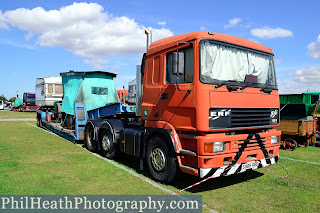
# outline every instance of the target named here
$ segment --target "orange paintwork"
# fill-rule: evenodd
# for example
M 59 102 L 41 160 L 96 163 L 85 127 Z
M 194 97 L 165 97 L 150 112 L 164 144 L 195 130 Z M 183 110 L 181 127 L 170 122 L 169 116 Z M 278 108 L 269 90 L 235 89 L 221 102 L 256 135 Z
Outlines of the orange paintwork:
M 124 101 L 123 100 L 123 90 L 117 90 L 117 92 L 120 102 Z M 125 90 L 125 96 L 127 96 L 127 90 Z M 127 102 L 128 101 L 127 97 L 125 101 Z
M 152 43 L 147 51 L 144 76 L 142 105 L 141 110 L 142 119 L 146 121 L 144 126 L 171 129 L 177 148 L 176 152 L 179 153 L 179 149 L 188 149 L 196 152 L 198 156 L 178 156 L 179 165 L 188 165 L 198 168 L 209 168 L 220 167 L 225 157 L 229 157 L 233 158 L 238 149 L 232 145 L 227 145 L 226 149 L 223 153 L 209 154 L 203 152 L 204 142 L 209 142 L 232 141 L 227 144 L 237 144 L 240 140 L 248 138 L 248 134 L 225 135 L 225 130 L 211 130 L 209 127 L 209 109 L 212 107 L 238 107 L 251 108 L 256 107 L 275 108 L 279 108 L 279 95 L 277 90 L 273 90 L 270 94 L 262 92 L 260 88 L 254 88 L 248 87 L 242 90 L 233 91 L 229 92 L 225 85 L 215 89 L 215 85 L 204 84 L 199 81 L 199 42 L 203 39 L 211 39 L 233 44 L 265 52 L 273 55 L 272 49 L 257 43 L 243 39 L 227 35 L 216 33 L 209 35 L 207 31 L 199 31 L 166 38 Z M 180 88 L 185 90 L 189 89 L 192 92 L 182 91 L 178 91 L 176 84 L 166 83 L 166 55 L 171 52 L 176 51 L 177 43 L 191 41 L 193 44 L 193 82 L 189 83 L 179 84 Z M 271 136 L 278 136 L 282 132 L 273 130 L 275 127 L 267 127 L 269 131 L 260 133 L 266 137 L 265 147 L 268 151 L 272 150 L 274 156 L 279 154 L 279 145 L 271 145 Z M 241 163 L 248 154 L 257 154 L 257 160 L 264 158 L 263 154 L 259 147 L 247 148 L 237 163 Z M 190 140 L 183 137 L 183 135 L 192 133 L 196 136 Z M 167 99 L 161 99 L 161 93 L 167 93 Z M 179 49 L 187 46 L 190 44 L 180 44 Z M 187 171 L 197 176 L 199 174 L 195 171 Z M 251 126 L 248 130 L 253 129 L 260 129 Z

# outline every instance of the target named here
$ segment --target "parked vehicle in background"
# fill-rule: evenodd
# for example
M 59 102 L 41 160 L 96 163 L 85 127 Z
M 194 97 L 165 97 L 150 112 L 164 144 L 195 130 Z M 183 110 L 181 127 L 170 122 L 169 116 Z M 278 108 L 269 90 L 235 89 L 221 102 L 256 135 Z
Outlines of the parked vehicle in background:
M 282 131 L 281 139 L 283 142 L 283 147 L 288 150 L 293 151 L 300 143 L 306 146 L 311 145 L 315 145 L 317 136 L 319 136 L 320 125 L 319 112 L 319 98 L 320 92 L 307 92 L 299 94 L 280 94 L 280 105 L 282 109 L 280 119 L 281 120 L 280 125 L 278 129 Z
M 98 87 L 92 85 L 93 79 L 86 79 L 90 86 L 86 87 L 80 86 L 76 87 L 72 82 L 84 75 L 80 72 L 70 73 L 62 73 L 64 90 L 64 97 L 61 110 L 70 115 L 70 131 L 64 133 L 73 135 L 74 141 L 83 139 L 85 144 L 89 151 L 102 153 L 103 156 L 111 159 L 117 157 L 119 152 L 135 156 L 140 159 L 140 169 L 147 167 L 154 179 L 161 182 L 170 183 L 175 179 L 178 167 L 183 172 L 204 178 L 210 176 L 215 177 L 231 175 L 271 165 L 277 162 L 279 157 L 279 138 L 282 132 L 275 130 L 279 123 L 279 97 L 275 73 L 273 52 L 270 48 L 251 41 L 227 35 L 203 31 L 199 31 L 171 37 L 153 42 L 147 49 L 147 53 L 143 55 L 141 65 L 137 66 L 135 81 L 130 82 L 128 93 L 128 101 L 135 98 L 134 105 L 123 104 L 111 97 L 103 106 L 93 107 L 98 99 L 89 101 L 85 98 L 69 98 L 81 95 L 83 91 L 115 97 L 117 93 L 112 89 L 114 74 L 108 73 L 110 81 Z M 62 132 L 53 122 L 46 121 L 46 112 L 38 111 L 37 121 L 58 134 Z M 146 43 L 150 44 L 150 36 Z M 72 91 L 70 86 L 75 87 Z
M 23 100 L 18 97 L 18 94 L 17 97 L 13 103 L 11 107 L 11 110 L 14 111 L 20 111 L 20 110 L 23 105 Z
M 4 101 L 2 100 L 0 100 L 0 110 L 3 110 L 4 108 Z
M 58 105 L 56 104 L 60 102 L 62 102 L 63 90 L 62 84 L 62 80 L 61 76 L 56 76 L 58 77 L 46 77 L 38 78 L 36 79 L 35 96 L 35 104 L 40 107 L 40 109 L 44 110 L 45 109 L 51 109 Z
M 39 105 L 38 107 L 35 103 L 35 93 L 28 93 L 28 92 L 23 94 L 23 104 L 20 108 L 20 111 L 24 112 L 26 111 L 30 111 L 35 112 L 38 108 L 39 110 Z
M 12 105 L 12 102 L 6 101 L 4 103 L 4 110 L 10 110 Z
M 36 106 L 35 101 L 35 95 L 36 94 L 32 93 L 25 92 L 23 95 L 23 99 L 20 99 L 17 95 L 17 97 L 11 107 L 12 112 L 13 111 L 26 112 L 35 112 L 38 108 L 39 110 L 39 106 Z

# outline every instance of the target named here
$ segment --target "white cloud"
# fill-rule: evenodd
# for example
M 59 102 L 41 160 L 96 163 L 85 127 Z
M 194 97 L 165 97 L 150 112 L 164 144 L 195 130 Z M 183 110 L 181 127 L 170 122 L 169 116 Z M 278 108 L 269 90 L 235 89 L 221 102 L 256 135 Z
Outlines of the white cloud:
M 298 70 L 294 73 L 288 73 L 289 76 L 294 76 L 293 81 L 298 82 L 296 83 L 311 84 L 319 84 L 319 85 L 319 89 L 320 87 L 319 81 L 320 83 L 320 66 L 310 66 L 312 67 L 305 68 Z
M 109 61 L 105 59 L 99 58 L 95 58 L 93 59 L 84 59 L 84 64 L 89 64 L 93 69 L 100 70 L 105 70 L 107 69 L 116 70 L 120 69 L 120 66 L 118 65 L 114 65 L 110 67 L 108 64 L 109 64 Z
M 230 19 L 227 25 L 224 26 L 225 29 L 229 28 L 234 27 L 243 20 L 240 18 L 232 18 L 234 19 Z
M 165 26 L 166 24 L 166 22 L 162 21 L 164 22 L 158 22 L 158 25 Z
M 274 60 L 275 64 L 280 64 L 282 61 L 282 59 L 276 59 Z
M 200 29 L 202 31 L 207 31 L 208 30 L 207 27 L 201 26 Z
M 320 35 L 319 35 L 316 41 L 317 42 L 312 42 L 312 43 L 308 45 L 309 54 L 311 55 L 314 60 L 318 60 L 316 59 L 320 58 Z
M 109 63 L 109 61 L 105 59 L 97 58 L 95 59 L 85 59 L 84 62 L 85 64 L 100 63 L 105 64 Z
M 84 59 L 84 63 L 87 64 L 89 64 L 93 69 L 98 70 L 104 70 L 110 67 L 107 65 L 109 62 L 108 60 L 99 58 L 94 58 L 96 59 Z
M 9 28 L 5 22 L 5 18 L 1 10 L 0 11 L 0 29 L 9 29 Z
M 105 9 L 97 3 L 72 3 L 74 4 L 55 10 L 51 10 L 47 11 L 40 7 L 32 9 L 19 8 L 11 11 L 7 11 L 2 14 L 7 24 L 17 27 L 31 34 L 25 37 L 30 39 L 30 35 L 37 35 L 37 44 L 41 46 L 48 46 L 52 47 L 59 46 L 79 56 L 90 58 L 100 57 L 114 55 L 119 55 L 140 53 L 145 50 L 145 40 L 144 27 L 133 19 L 123 16 L 119 17 L 115 17 L 108 13 L 103 11 Z M 161 29 L 151 29 L 153 34 L 153 41 L 173 35 L 171 30 L 162 27 Z
M 120 66 L 119 65 L 115 65 L 111 67 L 111 69 L 116 70 L 120 69 Z
M 262 28 L 256 28 L 251 30 L 251 35 L 260 38 L 265 38 L 269 39 L 270 38 L 287 37 L 293 36 L 293 32 L 292 31 L 280 28 L 271 28 L 267 26 L 266 26 Z
M 248 40 L 258 43 L 261 43 L 255 39 L 257 38 L 248 38 Z
M 27 32 L 29 33 L 25 34 L 25 40 L 29 40 L 35 35 L 31 32 Z
M 300 69 L 295 72 L 289 73 L 287 73 L 287 76 L 293 78 L 288 81 L 289 78 L 285 81 L 278 80 L 279 92 L 282 94 L 287 94 L 302 93 L 308 91 L 319 91 L 320 89 L 320 66 L 310 66 L 312 67 L 308 67 Z

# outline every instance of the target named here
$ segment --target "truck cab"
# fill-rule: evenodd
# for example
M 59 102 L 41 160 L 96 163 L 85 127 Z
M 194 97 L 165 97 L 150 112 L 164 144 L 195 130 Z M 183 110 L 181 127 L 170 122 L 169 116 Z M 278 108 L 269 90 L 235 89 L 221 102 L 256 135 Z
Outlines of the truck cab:
M 279 97 L 274 65 L 274 54 L 270 48 L 254 42 L 232 36 L 204 31 L 199 31 L 171 37 L 151 43 L 148 49 L 142 69 L 143 81 L 141 112 L 141 119 L 145 121 L 145 126 L 150 133 L 146 136 L 151 138 L 161 134 L 165 128 L 170 134 L 170 138 L 166 142 L 172 153 L 177 153 L 177 162 L 182 171 L 202 178 L 211 175 L 218 177 L 242 172 L 248 169 L 252 169 L 273 164 L 278 160 L 279 152 L 279 137 L 282 133 L 275 129 L 279 124 Z M 151 164 L 155 173 L 161 174 L 164 168 L 156 167 L 166 160 L 162 157 L 165 153 L 159 152 L 160 145 L 155 145 L 150 152 Z

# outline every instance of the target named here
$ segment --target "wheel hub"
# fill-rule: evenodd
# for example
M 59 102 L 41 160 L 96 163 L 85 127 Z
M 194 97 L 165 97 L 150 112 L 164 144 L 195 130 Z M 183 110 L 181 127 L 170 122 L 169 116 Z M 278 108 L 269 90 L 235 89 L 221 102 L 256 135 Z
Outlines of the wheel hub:
M 158 148 L 155 148 L 152 152 L 151 157 L 151 161 L 153 166 L 157 171 L 161 171 L 165 168 L 166 160 L 165 156 L 162 150 Z
M 107 135 L 104 135 L 102 139 L 102 146 L 105 151 L 110 151 L 111 149 L 111 142 L 108 137 Z

